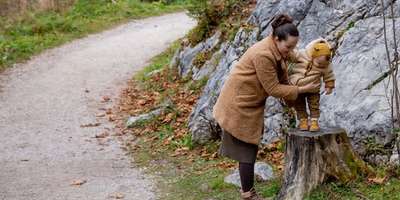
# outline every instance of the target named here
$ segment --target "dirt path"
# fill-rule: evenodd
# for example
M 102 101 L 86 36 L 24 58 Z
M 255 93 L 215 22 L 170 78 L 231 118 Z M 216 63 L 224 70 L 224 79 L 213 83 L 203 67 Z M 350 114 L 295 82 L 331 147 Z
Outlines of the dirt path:
M 0 74 L 0 199 L 15 200 L 38 199 L 42 200 L 77 199 L 81 200 L 86 199 L 95 200 L 112 199 L 114 194 L 122 194 L 124 198 L 137 200 L 154 199 L 153 184 L 150 178 L 146 179 L 138 169 L 132 168 L 129 158 L 125 156 L 118 143 L 112 140 L 94 138 L 96 134 L 102 133 L 105 129 L 112 128 L 112 124 L 103 119 L 96 117 L 99 113 L 105 113 L 102 109 L 111 108 L 120 90 L 135 71 L 140 70 L 150 58 L 162 52 L 173 41 L 181 37 L 196 23 L 182 12 L 132 22 L 108 31 L 75 41 L 59 48 L 50 50 L 34 58 L 25 64 L 21 64 Z M 82 186 L 72 186 L 71 183 L 76 180 L 87 181 Z M 83 128 L 81 125 L 100 122 L 100 126 Z M 112 101 L 102 102 L 102 96 L 110 96 Z

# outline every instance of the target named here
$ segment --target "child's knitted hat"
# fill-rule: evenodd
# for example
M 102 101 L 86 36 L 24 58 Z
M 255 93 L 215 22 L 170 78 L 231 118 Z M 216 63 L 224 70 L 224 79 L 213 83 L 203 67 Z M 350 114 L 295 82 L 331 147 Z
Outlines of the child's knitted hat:
M 331 56 L 331 52 L 332 53 L 330 44 L 325 40 L 323 39 L 318 39 L 313 41 L 306 47 L 308 55 L 312 58 L 314 58 L 325 55 L 326 56 Z

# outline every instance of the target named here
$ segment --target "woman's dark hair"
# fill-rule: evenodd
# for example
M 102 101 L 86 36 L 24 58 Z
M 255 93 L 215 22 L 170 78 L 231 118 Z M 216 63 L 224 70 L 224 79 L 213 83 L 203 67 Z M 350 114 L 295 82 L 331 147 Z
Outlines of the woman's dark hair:
M 287 39 L 289 35 L 292 36 L 298 37 L 299 35 L 299 33 L 297 27 L 292 23 L 293 21 L 293 19 L 289 16 L 285 14 L 280 14 L 275 16 L 271 24 L 273 29 L 273 36 L 277 36 L 279 41 Z

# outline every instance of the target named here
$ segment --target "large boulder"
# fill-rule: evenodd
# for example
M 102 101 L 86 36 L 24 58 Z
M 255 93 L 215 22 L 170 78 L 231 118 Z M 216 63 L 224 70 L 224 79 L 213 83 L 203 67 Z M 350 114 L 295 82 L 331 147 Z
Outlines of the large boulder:
M 279 13 L 287 13 L 294 18 L 300 32 L 300 40 L 298 47 L 302 48 L 313 39 L 320 37 L 325 37 L 333 44 L 335 52 L 333 60 L 333 68 L 338 81 L 334 94 L 327 96 L 323 95 L 321 99 L 321 122 L 323 126 L 336 125 L 346 129 L 357 151 L 364 156 L 367 152 L 365 141 L 373 141 L 386 147 L 393 147 L 393 136 L 390 129 L 390 110 L 387 98 L 387 93 L 392 87 L 387 76 L 377 82 L 387 69 L 387 61 L 383 37 L 383 29 L 381 13 L 382 7 L 379 0 L 337 0 L 333 1 L 325 0 L 299 0 L 265 1 L 259 0 L 247 22 L 254 28 L 248 29 L 239 29 L 234 40 L 220 45 L 217 64 L 207 70 L 208 81 L 198 102 L 190 116 L 189 127 L 192 133 L 194 142 L 204 143 L 213 138 L 218 137 L 220 129 L 212 116 L 212 108 L 228 75 L 241 55 L 253 44 L 267 36 L 271 31 L 270 23 L 275 15 Z M 286 112 L 279 100 L 270 97 L 266 103 L 263 143 L 270 143 L 281 137 L 283 132 L 289 125 Z M 184 76 L 186 67 L 192 69 L 190 62 L 186 61 L 182 55 L 191 55 L 188 48 L 176 56 L 174 60 L 181 60 L 178 67 Z M 395 12 L 398 40 L 400 37 L 400 3 L 396 1 Z M 388 30 L 389 49 L 393 50 L 391 26 Z M 388 5 L 383 5 L 386 15 L 391 14 Z M 204 43 L 210 43 L 214 36 Z

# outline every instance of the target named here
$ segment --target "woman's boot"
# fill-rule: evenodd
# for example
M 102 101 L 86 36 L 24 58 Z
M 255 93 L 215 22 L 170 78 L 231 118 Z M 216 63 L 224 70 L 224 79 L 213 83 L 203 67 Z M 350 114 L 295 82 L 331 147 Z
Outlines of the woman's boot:
M 251 189 L 251 190 L 247 192 L 242 192 L 241 190 L 241 199 L 244 200 L 265 200 L 265 199 L 261 197 L 261 196 L 257 194 L 254 188 Z

